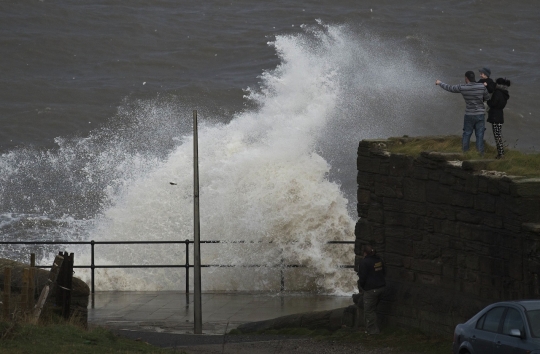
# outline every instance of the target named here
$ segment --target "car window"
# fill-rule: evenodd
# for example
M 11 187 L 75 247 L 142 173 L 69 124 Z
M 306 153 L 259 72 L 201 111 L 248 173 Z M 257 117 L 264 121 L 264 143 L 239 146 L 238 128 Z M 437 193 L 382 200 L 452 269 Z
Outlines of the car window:
M 527 311 L 527 316 L 529 323 L 532 337 L 540 337 L 540 310 L 534 310 L 532 311 Z
M 476 327 L 476 329 L 482 329 L 483 327 L 484 322 L 486 317 L 485 313 L 477 322 Z
M 523 334 L 524 330 L 524 326 L 522 318 L 518 310 L 517 310 L 513 308 L 509 308 L 506 314 L 503 324 L 503 334 L 505 334 L 509 335 L 511 330 L 514 329 L 519 329 Z
M 499 327 L 500 322 L 503 314 L 506 308 L 504 307 L 495 307 L 487 312 L 477 323 L 476 329 L 479 329 L 492 332 L 497 332 Z

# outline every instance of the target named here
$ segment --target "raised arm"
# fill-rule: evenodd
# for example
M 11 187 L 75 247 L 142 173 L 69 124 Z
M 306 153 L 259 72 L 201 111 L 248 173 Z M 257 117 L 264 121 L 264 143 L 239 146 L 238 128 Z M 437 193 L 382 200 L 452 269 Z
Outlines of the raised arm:
M 439 86 L 445 90 L 454 93 L 460 93 L 461 91 L 461 85 L 452 85 L 452 86 L 439 81 Z M 486 91 L 487 93 L 487 90 Z

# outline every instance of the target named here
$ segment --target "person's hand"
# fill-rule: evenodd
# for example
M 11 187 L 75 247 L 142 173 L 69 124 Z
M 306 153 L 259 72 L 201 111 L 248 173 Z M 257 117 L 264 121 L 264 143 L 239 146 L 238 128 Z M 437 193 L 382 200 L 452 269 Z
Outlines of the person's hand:
M 486 88 L 487 86 L 487 82 L 484 82 L 483 84 Z
M 436 80 L 435 84 L 438 85 L 440 85 L 441 81 L 440 80 Z

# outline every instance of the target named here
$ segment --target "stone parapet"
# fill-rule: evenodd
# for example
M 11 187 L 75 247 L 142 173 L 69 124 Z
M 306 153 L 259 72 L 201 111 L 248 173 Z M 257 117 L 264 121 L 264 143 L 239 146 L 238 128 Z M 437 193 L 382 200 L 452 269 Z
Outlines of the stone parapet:
M 361 140 L 358 150 L 358 210 L 359 220 L 355 229 L 356 239 L 355 247 L 356 263 L 360 260 L 362 244 L 371 243 L 388 264 L 387 293 L 379 309 L 388 323 L 410 325 L 437 332 L 452 332 L 456 324 L 465 321 L 486 305 L 496 301 L 539 297 L 540 249 L 540 179 L 506 175 L 495 171 L 485 171 L 490 160 L 460 161 L 461 154 L 453 153 L 423 152 L 418 157 L 388 153 L 387 148 L 397 140 Z

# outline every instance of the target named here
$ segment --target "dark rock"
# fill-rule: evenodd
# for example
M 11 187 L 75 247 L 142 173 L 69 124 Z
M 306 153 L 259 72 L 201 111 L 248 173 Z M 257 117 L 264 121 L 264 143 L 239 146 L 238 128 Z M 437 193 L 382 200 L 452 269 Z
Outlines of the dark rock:
M 82 323 L 87 324 L 87 309 L 89 301 L 89 296 L 90 290 L 88 285 L 79 278 L 73 277 L 72 285 L 71 308 L 71 313 L 77 316 Z M 24 268 L 29 268 L 30 265 L 7 259 L 0 258 L 0 283 L 4 283 L 4 267 L 12 267 L 11 282 L 11 291 L 16 294 L 20 293 L 22 289 L 22 276 Z M 38 298 L 48 281 L 49 271 L 44 269 L 36 268 L 36 296 L 35 301 Z M 53 286 L 49 295 L 49 302 L 54 302 L 56 286 Z

